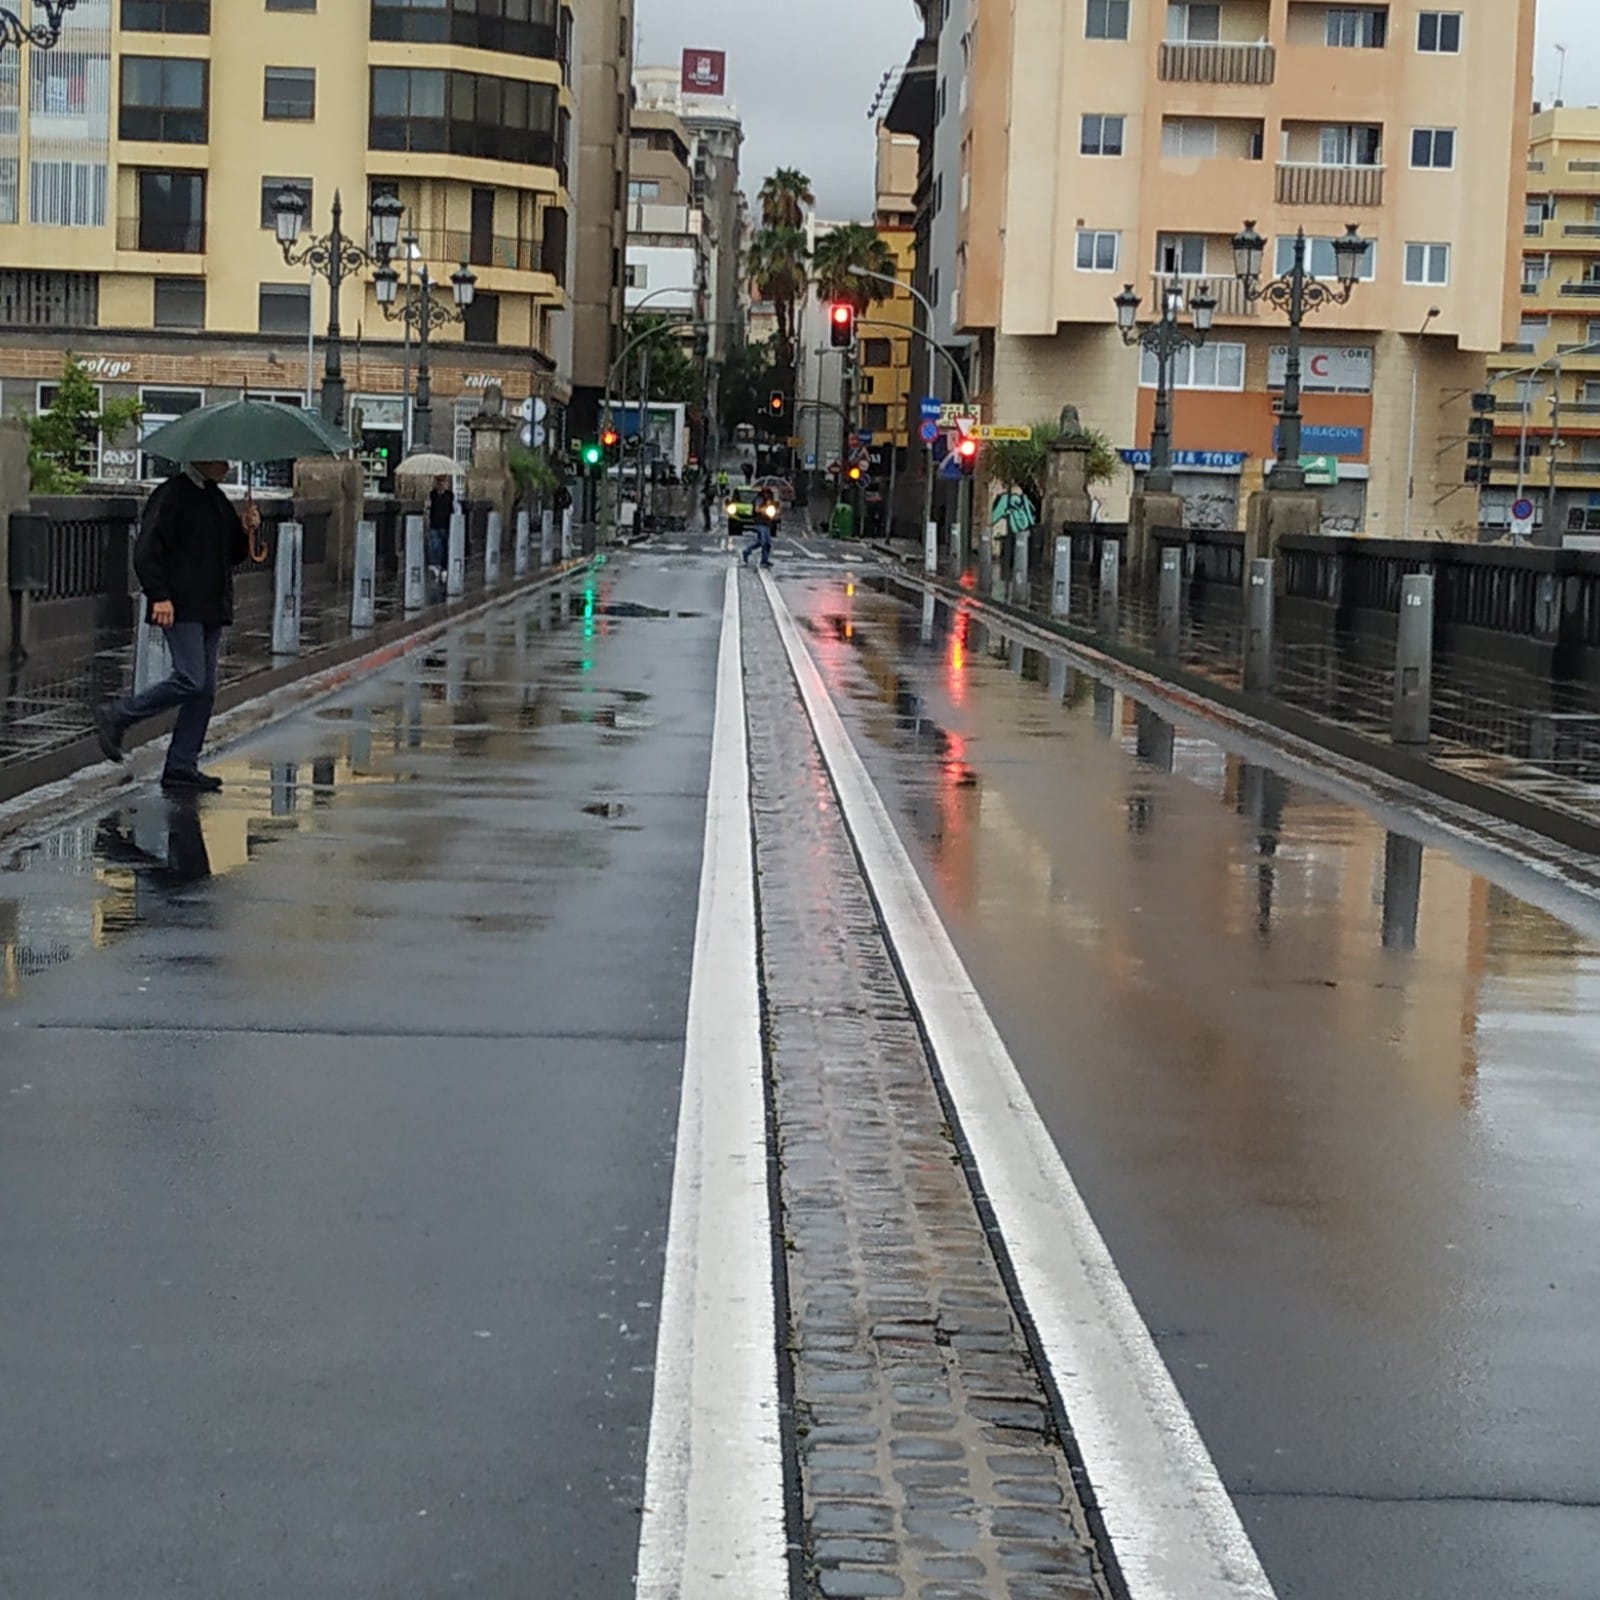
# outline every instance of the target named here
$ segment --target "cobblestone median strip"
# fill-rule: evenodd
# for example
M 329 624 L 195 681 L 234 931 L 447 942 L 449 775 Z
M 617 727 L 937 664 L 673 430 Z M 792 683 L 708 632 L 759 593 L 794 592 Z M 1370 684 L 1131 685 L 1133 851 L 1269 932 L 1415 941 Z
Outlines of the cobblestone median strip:
M 744 642 L 766 1028 L 781 1173 L 781 1212 L 791 1316 L 789 1341 L 801 1466 L 806 1593 L 837 1599 L 910 1596 L 918 1600 L 1085 1600 L 1110 1594 L 1048 1401 L 984 1229 L 924 1051 L 768 607 L 760 600 L 745 607 Z

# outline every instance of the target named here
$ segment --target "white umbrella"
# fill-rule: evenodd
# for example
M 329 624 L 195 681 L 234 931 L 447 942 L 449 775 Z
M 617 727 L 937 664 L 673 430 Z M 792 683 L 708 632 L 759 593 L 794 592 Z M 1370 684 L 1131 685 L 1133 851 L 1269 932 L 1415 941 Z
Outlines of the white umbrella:
M 404 459 L 396 469 L 397 478 L 412 480 L 422 479 L 430 481 L 439 476 L 445 476 L 453 479 L 459 470 L 454 460 L 441 454 L 424 452 L 414 454 Z

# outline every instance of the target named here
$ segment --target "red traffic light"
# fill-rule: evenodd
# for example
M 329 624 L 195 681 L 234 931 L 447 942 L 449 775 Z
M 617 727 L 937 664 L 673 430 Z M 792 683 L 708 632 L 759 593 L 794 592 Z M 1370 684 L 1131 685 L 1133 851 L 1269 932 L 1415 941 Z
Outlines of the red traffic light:
M 978 452 L 978 441 L 970 435 L 963 434 L 958 439 L 955 448 L 955 453 L 959 467 L 963 473 L 970 475 L 974 470 Z
M 775 416 L 781 416 L 785 409 L 785 399 L 782 391 L 772 390 L 769 396 L 768 408 L 770 413 Z
M 608 427 L 601 433 L 601 443 L 607 449 L 614 448 L 619 441 L 619 434 L 614 428 Z
M 833 305 L 831 309 L 832 319 L 835 324 L 847 326 L 851 319 L 851 307 L 847 304 L 839 303 Z
M 848 302 L 833 302 L 830 307 L 830 347 L 835 348 L 848 348 L 854 340 L 855 307 Z

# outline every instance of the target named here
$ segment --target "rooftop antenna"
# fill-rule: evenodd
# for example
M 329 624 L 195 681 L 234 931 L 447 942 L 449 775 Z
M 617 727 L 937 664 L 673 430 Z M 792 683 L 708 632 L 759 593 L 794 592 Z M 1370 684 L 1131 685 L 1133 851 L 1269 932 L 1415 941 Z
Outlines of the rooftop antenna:
M 1560 107 L 1564 104 L 1563 99 L 1564 78 L 1566 65 L 1567 48 L 1564 44 L 1556 43 L 1554 48 L 1559 58 L 1558 77 L 1555 99 L 1555 106 Z

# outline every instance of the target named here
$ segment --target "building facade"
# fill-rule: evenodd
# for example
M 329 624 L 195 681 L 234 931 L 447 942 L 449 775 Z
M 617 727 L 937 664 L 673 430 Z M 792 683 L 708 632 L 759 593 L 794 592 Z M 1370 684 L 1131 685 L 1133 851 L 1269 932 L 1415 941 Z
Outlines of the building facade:
M 1532 121 L 1525 216 L 1522 229 L 1521 316 L 1514 343 L 1490 363 L 1495 427 L 1488 486 L 1482 495 L 1482 521 L 1486 531 L 1510 530 L 1514 503 L 1524 497 L 1534 504 L 1533 529 L 1550 543 L 1567 534 L 1600 535 L 1600 108 L 1557 107 L 1537 111 Z
M 1220 304 L 1208 348 L 1175 363 L 1174 443 L 1188 518 L 1195 525 L 1242 527 L 1246 500 L 1274 459 L 1287 333 L 1281 313 L 1247 298 L 1234 276 L 1231 238 L 1249 218 L 1269 241 L 1267 274 L 1288 269 L 1298 229 L 1308 235 L 1311 270 L 1332 276 L 1331 240 L 1352 222 L 1373 245 L 1350 303 L 1306 319 L 1305 454 L 1318 457 L 1326 528 L 1386 534 L 1475 531 L 1477 508 L 1465 474 L 1468 397 L 1516 324 L 1534 0 L 1461 0 L 1447 8 L 1405 0 L 1355 6 L 1307 0 L 1018 0 L 1013 8 L 976 6 L 964 49 L 956 259 L 952 262 L 955 324 L 976 338 L 975 385 L 993 421 L 1022 424 L 1056 416 L 1068 403 L 1130 459 L 1130 470 L 1098 490 L 1104 516 L 1123 515 L 1153 419 L 1155 364 L 1122 345 L 1112 298 L 1131 283 L 1148 318 L 1165 281 L 1208 286 Z
M 464 0 L 420 6 L 401 0 L 269 0 L 265 11 L 203 0 L 79 0 L 56 50 L 10 53 L 0 70 L 0 397 L 9 412 L 46 401 L 68 349 L 86 361 L 107 395 L 137 395 L 152 427 L 199 404 L 247 391 L 300 399 L 321 387 L 328 285 L 283 260 L 272 201 L 287 186 L 306 200 L 306 234 L 326 233 L 337 193 L 348 237 L 365 244 L 371 200 L 390 193 L 402 201 L 414 281 L 425 264 L 448 305 L 450 274 L 466 262 L 476 276 L 476 296 L 465 317 L 434 333 L 432 437 L 416 444 L 465 449 L 464 418 L 492 382 L 513 402 L 538 395 L 558 414 L 571 393 L 568 285 L 573 281 L 572 179 L 575 17 L 568 0 Z M 406 378 L 416 359 L 400 323 L 385 319 L 366 270 L 341 295 L 349 417 L 396 454 L 404 435 Z M 138 478 L 147 466 L 135 448 L 103 449 L 94 464 L 102 478 Z M 610 188 L 600 197 L 603 219 L 621 216 Z

